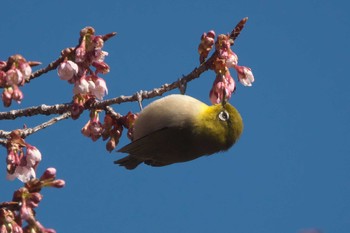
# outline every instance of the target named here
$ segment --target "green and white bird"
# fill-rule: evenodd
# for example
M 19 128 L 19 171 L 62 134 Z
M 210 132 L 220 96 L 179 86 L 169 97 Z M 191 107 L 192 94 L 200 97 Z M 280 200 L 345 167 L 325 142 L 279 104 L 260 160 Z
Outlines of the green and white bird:
M 133 169 L 142 163 L 152 166 L 158 167 L 192 160 L 205 155 L 210 155 L 221 151 L 225 151 L 232 147 L 239 138 L 243 130 L 243 123 L 239 112 L 230 104 L 226 102 L 210 106 L 192 97 L 185 95 L 175 94 L 164 97 L 153 102 L 143 109 L 134 124 L 134 140 L 129 144 L 117 151 L 130 154 L 129 155 L 114 162 L 128 169 Z

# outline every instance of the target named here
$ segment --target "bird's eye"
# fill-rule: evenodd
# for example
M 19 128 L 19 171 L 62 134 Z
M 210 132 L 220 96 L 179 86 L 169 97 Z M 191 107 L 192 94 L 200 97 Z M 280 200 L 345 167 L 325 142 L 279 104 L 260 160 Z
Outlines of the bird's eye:
M 229 113 L 225 110 L 223 111 L 221 111 L 218 116 L 220 120 L 225 121 L 227 121 L 229 118 Z

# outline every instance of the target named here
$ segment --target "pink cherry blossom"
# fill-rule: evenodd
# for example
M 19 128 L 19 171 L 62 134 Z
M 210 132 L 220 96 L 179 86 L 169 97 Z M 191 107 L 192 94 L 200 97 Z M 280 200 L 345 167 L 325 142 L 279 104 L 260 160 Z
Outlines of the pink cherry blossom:
M 27 144 L 27 151 L 26 156 L 27 166 L 31 166 L 34 167 L 37 163 L 41 161 L 42 157 L 41 152 L 34 146 L 30 146 L 32 145 Z
M 238 62 L 238 57 L 230 48 L 228 55 L 226 59 L 226 65 L 228 68 L 232 68 L 236 66 Z
M 12 98 L 14 100 L 18 102 L 16 103 L 21 103 L 21 102 L 23 98 L 23 92 L 19 89 L 17 85 L 13 85 L 13 89 Z
M 21 62 L 19 66 L 19 68 L 21 72 L 23 75 L 23 79 L 25 80 L 29 80 L 30 77 L 32 72 L 31 66 L 27 63 L 29 62 Z
M 60 79 L 68 81 L 72 79 L 78 72 L 78 65 L 72 61 L 68 60 L 61 63 L 58 68 L 58 75 L 60 78 Z
M 102 100 L 105 94 L 108 94 L 108 91 L 106 83 L 104 79 L 98 77 L 94 82 L 95 86 L 91 91 L 92 94 L 96 96 L 98 99 Z
M 23 74 L 19 71 L 21 70 L 14 68 L 16 69 L 11 69 L 6 72 L 6 83 L 8 86 L 17 85 L 21 85 L 23 81 Z
M 103 128 L 101 123 L 98 119 L 96 120 L 89 120 L 85 126 L 83 127 L 81 131 L 84 136 L 89 137 L 94 141 L 101 137 Z
M 20 139 L 14 137 L 12 146 L 8 150 L 7 160 L 8 170 L 7 168 L 8 173 L 7 178 L 11 180 L 18 178 L 21 182 L 26 182 L 34 178 L 36 178 L 35 169 L 38 164 L 41 160 L 42 156 L 40 152 L 36 147 L 26 143 L 24 143 L 23 139 L 19 138 Z M 24 154 L 23 147 L 26 147 L 26 152 L 24 156 Z M 21 146 L 17 143 L 21 142 Z
M 94 61 L 97 62 L 103 62 L 106 56 L 108 56 L 108 52 L 104 51 L 101 49 L 96 49 L 95 52 L 94 57 Z
M 75 83 L 74 87 L 73 92 L 75 95 L 78 94 L 87 94 L 89 92 L 90 86 L 91 85 L 87 80 L 85 76 L 84 76 L 81 78 L 76 82 Z
M 235 68 L 237 72 L 240 83 L 244 85 L 245 86 L 252 86 L 252 84 L 254 81 L 254 77 L 252 72 L 250 68 L 248 67 L 242 66 L 238 66 L 238 64 Z
M 201 37 L 201 42 L 198 48 L 198 52 L 200 55 L 200 61 L 201 63 L 204 62 L 213 46 L 215 41 L 215 32 L 212 30 L 207 33 L 203 33 L 203 34 Z
M 209 95 L 211 100 L 212 104 L 217 104 L 222 102 L 225 94 L 225 98 L 229 99 L 234 91 L 236 87 L 234 79 L 231 76 L 229 72 L 225 72 L 227 73 L 224 75 L 219 74 L 217 75 L 212 88 Z
M 5 107 L 9 107 L 11 104 L 12 100 L 13 88 L 11 87 L 7 87 L 9 88 L 4 88 L 2 95 L 2 100 Z
M 17 166 L 13 174 L 7 174 L 7 179 L 12 180 L 13 180 L 16 178 L 17 178 L 22 182 L 24 183 L 27 182 L 32 179 L 36 177 L 36 175 L 34 170 L 32 167 L 22 166 Z

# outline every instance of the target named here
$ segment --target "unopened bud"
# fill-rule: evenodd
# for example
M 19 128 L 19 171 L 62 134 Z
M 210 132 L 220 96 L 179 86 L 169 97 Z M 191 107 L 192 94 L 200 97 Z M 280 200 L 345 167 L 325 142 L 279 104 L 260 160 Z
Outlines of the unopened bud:
M 111 152 L 115 149 L 116 145 L 118 142 L 116 143 L 115 139 L 113 138 L 115 137 L 111 137 L 109 141 L 106 143 L 106 147 L 107 151 Z
M 56 169 L 52 167 L 48 168 L 47 168 L 43 175 L 40 178 L 40 180 L 42 180 L 55 179 L 56 175 Z
M 65 181 L 60 179 L 56 180 L 54 180 L 51 184 L 51 186 L 57 188 L 61 188 L 65 186 Z

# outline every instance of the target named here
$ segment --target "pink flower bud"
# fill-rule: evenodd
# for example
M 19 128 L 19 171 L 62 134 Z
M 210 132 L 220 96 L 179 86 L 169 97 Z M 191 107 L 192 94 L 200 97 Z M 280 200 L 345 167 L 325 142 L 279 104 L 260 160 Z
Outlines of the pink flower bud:
M 31 208 L 35 208 L 38 207 L 39 204 L 43 197 L 39 192 L 33 192 L 35 193 L 30 193 L 30 195 L 28 197 L 27 202 L 27 206 Z
M 104 62 L 92 62 L 92 67 L 93 65 L 96 69 L 96 73 L 100 73 L 105 74 L 109 72 L 110 71 L 110 67 Z
M 96 87 L 91 90 L 90 90 L 93 95 L 97 98 L 101 100 L 102 100 L 105 94 L 108 94 L 108 91 L 105 80 L 101 78 L 98 77 L 94 82 L 95 86 Z
M 75 62 L 81 63 L 82 62 L 85 60 L 86 52 L 85 43 L 86 45 L 85 38 L 83 38 L 79 47 L 76 49 L 75 54 Z
M 90 136 L 93 141 L 95 141 L 99 139 L 101 137 L 103 129 L 102 125 L 99 121 L 97 122 L 93 121 L 92 123 L 91 121 L 90 128 L 91 136 Z
M 119 139 L 117 143 L 114 137 L 109 138 L 111 139 L 106 143 L 106 148 L 108 152 L 110 152 L 114 150 L 116 146 L 116 145 L 119 141 Z
M 6 86 L 6 81 L 7 83 L 6 77 L 6 73 L 4 71 L 0 70 L 0 88 L 2 88 Z
M 235 91 L 235 82 L 228 71 L 227 71 L 225 75 L 218 74 L 213 84 L 213 86 L 210 92 L 209 96 L 212 103 L 213 104 L 217 104 L 222 102 L 225 94 L 226 99 L 229 99 L 234 91 Z
M 23 92 L 19 89 L 17 85 L 13 85 L 13 89 L 12 98 L 14 100 L 18 102 L 16 103 L 21 103 L 21 102 L 23 98 Z
M 52 167 L 49 168 L 48 167 L 40 178 L 40 180 L 55 179 L 56 175 L 56 169 Z
M 9 107 L 11 105 L 12 99 L 13 88 L 11 87 L 7 87 L 9 88 L 4 88 L 2 95 L 2 100 L 5 107 Z
M 61 63 L 58 68 L 58 75 L 60 78 L 60 79 L 68 81 L 72 79 L 78 72 L 78 65 L 72 61 L 68 60 Z
M 89 91 L 89 86 L 91 85 L 87 80 L 85 76 L 84 76 L 78 80 L 75 84 L 74 87 L 73 92 L 75 95 L 78 94 L 87 94 Z
M 17 85 L 22 85 L 23 80 L 24 82 L 23 75 L 20 71 L 21 70 L 14 68 L 16 69 L 11 69 L 6 72 L 6 83 L 8 86 Z
M 254 81 L 254 77 L 252 72 L 250 68 L 248 67 L 242 66 L 238 66 L 238 64 L 235 68 L 237 72 L 238 76 L 238 80 L 245 86 L 252 86 L 252 84 Z
M 8 233 L 7 226 L 3 224 L 1 224 L 0 227 L 0 233 Z
M 34 233 L 40 232 L 41 233 L 56 233 L 56 231 L 54 229 L 46 228 L 38 221 L 35 221 L 35 225 L 34 225 L 35 227 L 25 231 L 27 233 L 27 232 Z M 25 227 L 29 226 L 33 226 L 30 224 Z
M 94 61 L 97 62 L 103 62 L 106 56 L 108 56 L 108 52 L 104 51 L 101 49 L 96 49 L 95 52 L 94 57 Z
M 226 59 L 226 66 L 229 68 L 233 68 L 237 65 L 238 61 L 238 56 L 231 50 L 229 50 L 228 57 Z
M 0 59 L 0 70 L 7 66 L 7 62 L 5 61 L 1 61 Z
M 89 120 L 81 130 L 82 134 L 87 137 L 90 137 L 91 136 L 90 123 L 91 121 Z
M 214 39 L 216 35 L 214 31 L 212 30 L 211 30 L 207 33 L 207 37 L 210 38 Z
M 101 36 L 94 36 L 92 42 L 93 43 L 96 50 L 100 50 L 104 45 L 104 42 Z
M 21 62 L 19 66 L 19 68 L 23 76 L 23 81 L 26 81 L 24 80 L 29 80 L 30 77 L 32 72 L 31 66 L 27 63 L 29 62 Z M 22 86 L 25 83 L 23 82 Z
M 65 186 L 65 181 L 61 179 L 57 179 L 59 180 L 55 180 L 53 181 L 51 186 L 57 188 L 61 188 Z
M 201 42 L 198 47 L 198 52 L 200 55 L 200 60 L 201 64 L 207 57 L 214 44 L 215 40 L 215 32 L 211 30 L 207 33 L 203 33 L 202 37 L 201 38 Z

